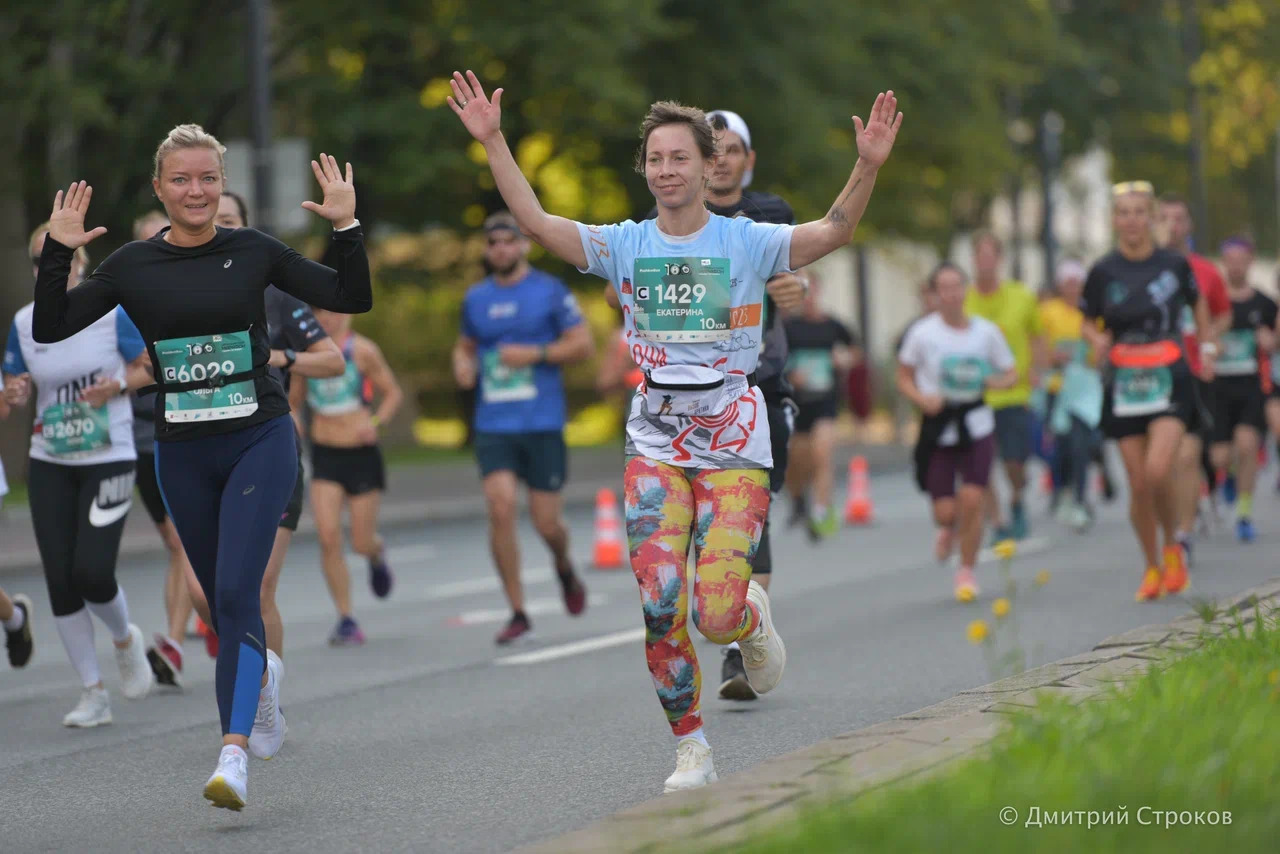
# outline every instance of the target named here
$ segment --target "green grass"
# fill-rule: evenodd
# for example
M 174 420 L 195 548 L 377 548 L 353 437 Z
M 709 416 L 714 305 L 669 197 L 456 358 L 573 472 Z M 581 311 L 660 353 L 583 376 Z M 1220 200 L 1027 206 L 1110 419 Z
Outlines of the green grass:
M 1280 633 L 1272 620 L 1264 630 L 1238 629 L 1158 672 L 1151 672 L 1124 687 L 1113 700 L 1073 706 L 1061 700 L 1047 700 L 996 739 L 988 759 L 969 760 L 921 782 L 883 789 L 810 811 L 803 818 L 755 837 L 753 844 L 734 847 L 733 852 L 928 852 L 934 854 L 1053 852 L 1276 852 L 1280 847 Z M 1024 826 L 1033 805 L 1043 813 L 1090 810 L 1128 815 L 1128 824 L 1101 826 Z M 1150 807 L 1140 818 L 1153 822 L 1151 810 L 1231 811 L 1230 826 L 1139 824 L 1141 807 Z M 1016 823 L 1006 827 L 998 815 L 1005 806 L 1018 810 Z

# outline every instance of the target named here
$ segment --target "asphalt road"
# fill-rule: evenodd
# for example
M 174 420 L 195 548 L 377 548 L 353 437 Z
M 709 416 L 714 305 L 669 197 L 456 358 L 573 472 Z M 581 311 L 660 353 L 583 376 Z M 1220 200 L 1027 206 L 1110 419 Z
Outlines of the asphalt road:
M 488 558 L 484 523 L 452 521 L 389 535 L 398 586 L 388 602 L 374 601 L 357 567 L 356 613 L 370 639 L 364 648 L 333 650 L 324 643 L 334 618 L 310 542 L 296 544 L 279 587 L 286 626 L 286 676 L 281 697 L 291 731 L 277 759 L 250 763 L 249 807 L 240 814 L 211 809 L 200 796 L 220 747 L 211 666 L 199 641 L 188 641 L 187 692 L 157 693 L 137 703 L 123 699 L 105 631 L 99 627 L 100 656 L 113 705 L 114 725 L 87 732 L 63 729 L 59 720 L 77 701 L 77 684 L 54 631 L 42 580 L 34 574 L 7 575 L 3 587 L 36 599 L 37 653 L 28 669 L 0 672 L 0 849 L 8 851 L 500 852 L 576 828 L 657 794 L 674 765 L 675 746 L 645 671 L 636 586 L 628 571 L 587 573 L 592 605 L 580 619 L 563 614 L 546 555 L 526 525 L 524 538 L 529 602 L 538 640 L 515 650 L 498 650 L 491 640 L 507 615 Z M 948 574 L 932 563 L 924 504 L 902 475 L 876 478 L 877 521 L 871 528 L 849 529 L 815 548 L 799 531 L 777 531 L 774 618 L 790 652 L 787 673 L 778 691 L 753 704 L 726 704 L 713 696 L 721 662 L 718 649 L 699 639 L 696 650 L 708 671 L 703 714 L 722 777 L 819 740 L 928 705 L 994 679 L 980 651 L 965 642 L 965 627 L 976 616 L 987 616 L 999 582 L 995 563 L 981 566 L 982 600 L 968 607 L 951 601 Z M 1035 529 L 1012 568 L 1023 589 L 1015 606 L 1029 666 L 1084 651 L 1108 635 L 1185 613 L 1186 600 L 1134 604 L 1139 563 L 1121 504 L 1107 509 L 1098 526 L 1083 538 L 1053 527 L 1036 496 Z M 1226 596 L 1272 577 L 1279 503 L 1268 493 L 1257 498 L 1258 543 L 1242 547 L 1225 531 L 1200 547 L 1193 582 L 1196 595 Z M 161 565 L 146 559 L 120 571 L 135 619 L 147 634 L 163 626 Z M 590 555 L 590 517 L 572 515 L 576 554 Z M 1030 581 L 1043 568 L 1052 574 L 1047 587 Z

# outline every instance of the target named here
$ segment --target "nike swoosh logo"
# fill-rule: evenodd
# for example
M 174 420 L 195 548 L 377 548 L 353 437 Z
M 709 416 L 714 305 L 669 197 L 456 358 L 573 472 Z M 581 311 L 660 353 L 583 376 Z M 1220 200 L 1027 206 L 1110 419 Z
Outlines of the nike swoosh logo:
M 130 499 L 121 504 L 105 509 L 99 506 L 96 497 L 89 509 L 89 521 L 92 526 L 100 528 L 108 526 L 116 522 L 125 516 L 131 508 L 132 500 Z

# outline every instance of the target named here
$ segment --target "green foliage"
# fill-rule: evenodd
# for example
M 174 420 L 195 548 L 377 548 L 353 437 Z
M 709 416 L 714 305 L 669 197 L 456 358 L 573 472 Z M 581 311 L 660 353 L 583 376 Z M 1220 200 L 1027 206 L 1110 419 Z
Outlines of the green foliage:
M 1074 705 L 1061 700 L 1043 700 L 1037 709 L 1014 719 L 1012 727 L 996 739 L 989 758 L 964 762 L 927 781 L 874 792 L 814 810 L 734 851 L 748 853 L 885 851 L 996 854 L 1026 852 L 1166 852 L 1170 850 L 1274 851 L 1280 815 L 1273 807 L 1275 789 L 1280 783 L 1280 740 L 1274 729 L 1280 710 L 1280 631 L 1270 619 L 1228 632 L 1189 657 L 1148 673 L 1106 700 Z M 1033 806 L 1042 812 L 1109 811 L 1127 813 L 1127 824 L 1089 827 L 1085 824 L 1025 826 Z M 1230 825 L 1153 826 L 1150 810 L 1230 811 Z M 1015 809 L 1018 819 L 1008 827 L 999 818 L 1002 807 Z

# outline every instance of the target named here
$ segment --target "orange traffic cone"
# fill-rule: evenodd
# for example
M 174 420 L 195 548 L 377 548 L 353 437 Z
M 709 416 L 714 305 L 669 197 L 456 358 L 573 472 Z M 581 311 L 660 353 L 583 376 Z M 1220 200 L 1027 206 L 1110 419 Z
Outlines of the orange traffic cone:
M 623 556 L 624 552 L 620 518 L 617 500 L 611 489 L 603 488 L 597 493 L 595 519 L 594 546 L 594 565 L 597 570 L 621 569 L 624 565 Z
M 845 510 L 845 523 L 850 524 L 869 524 L 873 519 L 873 505 L 870 496 L 866 457 L 859 455 L 851 460 L 849 470 L 848 494 Z

